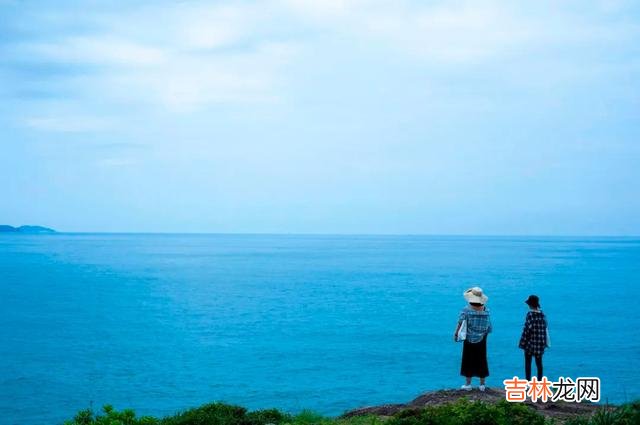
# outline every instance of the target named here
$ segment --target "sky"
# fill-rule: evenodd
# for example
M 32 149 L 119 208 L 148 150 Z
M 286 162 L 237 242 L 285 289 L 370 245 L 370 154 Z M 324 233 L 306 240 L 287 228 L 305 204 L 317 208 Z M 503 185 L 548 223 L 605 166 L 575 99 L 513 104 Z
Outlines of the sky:
M 632 1 L 377 1 L 373 0 L 155 1 L 0 1 L 0 224 L 39 224 L 70 232 L 195 232 L 540 235 L 640 235 L 640 3 Z

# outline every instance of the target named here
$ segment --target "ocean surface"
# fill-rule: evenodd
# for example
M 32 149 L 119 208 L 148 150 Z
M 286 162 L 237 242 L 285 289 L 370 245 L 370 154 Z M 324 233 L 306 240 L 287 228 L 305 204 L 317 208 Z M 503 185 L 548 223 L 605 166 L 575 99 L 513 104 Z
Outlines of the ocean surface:
M 117 408 L 133 408 L 140 414 L 162 415 L 216 400 L 257 408 L 275 407 L 293 412 L 307 408 L 331 416 L 362 405 L 408 401 L 424 391 L 459 386 L 460 345 L 451 338 L 463 300 L 461 293 L 468 287 L 479 284 L 488 295 L 494 330 L 488 339 L 490 374 L 488 385 L 501 386 L 504 378 L 523 375 L 522 352 L 516 347 L 527 309 L 523 302 L 530 293 L 538 294 L 549 321 L 552 346 L 544 356 L 547 377 L 598 376 L 602 381 L 602 401 L 619 402 L 640 398 L 640 318 L 640 239 L 618 238 L 218 235 L 80 234 L 26 235 L 0 235 L 0 424 L 58 424 L 83 408 L 111 403 Z

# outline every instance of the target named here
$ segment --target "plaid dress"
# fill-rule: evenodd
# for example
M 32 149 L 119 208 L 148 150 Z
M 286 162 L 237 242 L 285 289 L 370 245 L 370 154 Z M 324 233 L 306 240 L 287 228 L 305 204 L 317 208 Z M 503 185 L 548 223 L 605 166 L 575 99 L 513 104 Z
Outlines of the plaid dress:
M 492 329 L 489 310 L 485 308 L 483 311 L 477 311 L 467 306 L 460 314 L 458 323 L 461 324 L 465 319 L 467 322 L 467 333 L 466 338 L 463 343 L 463 348 L 460 375 L 467 377 L 472 377 L 474 376 L 482 378 L 489 376 L 486 345 L 487 345 L 487 335 Z
M 475 310 L 469 307 L 465 307 L 459 315 L 458 324 L 460 326 L 465 319 L 467 322 L 467 333 L 466 340 L 472 343 L 479 343 L 486 335 L 492 331 L 492 327 L 489 310 L 485 307 L 484 310 L 480 311 Z
M 535 356 L 542 356 L 547 345 L 546 337 L 547 323 L 545 315 L 540 311 L 528 311 L 519 344 L 519 348 L 523 349 L 528 354 Z

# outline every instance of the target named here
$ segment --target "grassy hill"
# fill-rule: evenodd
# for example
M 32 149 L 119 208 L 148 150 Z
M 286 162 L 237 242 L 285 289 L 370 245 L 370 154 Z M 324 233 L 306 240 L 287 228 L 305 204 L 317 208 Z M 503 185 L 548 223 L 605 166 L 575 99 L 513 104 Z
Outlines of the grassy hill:
M 64 425 L 541 425 L 554 424 L 577 425 L 640 425 L 640 401 L 620 406 L 608 406 L 570 403 L 522 404 L 507 402 L 499 390 L 490 390 L 485 393 L 445 390 L 425 394 L 406 404 L 396 404 L 356 409 L 336 418 L 326 417 L 307 411 L 293 415 L 273 409 L 250 411 L 242 407 L 219 403 L 213 403 L 190 409 L 163 418 L 149 417 L 139 417 L 131 410 L 116 411 L 110 406 L 105 406 L 102 413 L 97 414 L 89 410 L 80 411 L 74 419 L 67 421 Z

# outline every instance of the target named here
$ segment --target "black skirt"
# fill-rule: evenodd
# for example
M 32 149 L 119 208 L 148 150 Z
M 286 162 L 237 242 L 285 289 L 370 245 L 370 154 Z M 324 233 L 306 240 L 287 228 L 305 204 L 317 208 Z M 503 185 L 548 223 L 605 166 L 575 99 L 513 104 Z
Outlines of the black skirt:
M 485 378 L 489 375 L 486 346 L 486 334 L 481 341 L 477 343 L 471 343 L 466 340 L 463 343 L 463 348 L 461 368 L 460 375 L 467 377 L 476 377 Z

